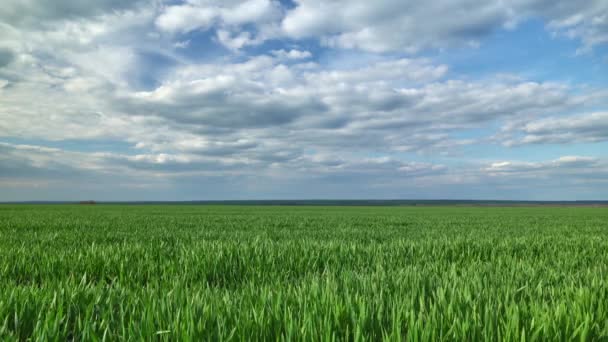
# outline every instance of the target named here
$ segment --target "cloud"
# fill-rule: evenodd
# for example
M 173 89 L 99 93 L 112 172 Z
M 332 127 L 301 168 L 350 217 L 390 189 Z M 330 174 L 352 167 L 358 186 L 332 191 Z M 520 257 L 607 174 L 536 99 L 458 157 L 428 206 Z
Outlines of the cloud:
M 170 198 L 177 199 L 172 192 L 172 184 L 169 180 L 155 176 L 154 172 L 141 172 L 117 163 L 109 162 L 114 154 L 101 152 L 77 152 L 43 146 L 0 143 L 0 201 L 56 200 L 64 200 L 75 201 L 86 199 L 107 200 L 138 200 L 154 198 Z
M 90 198 L 101 200 L 278 198 L 360 198 L 362 193 L 378 198 L 436 198 L 553 199 L 556 189 L 569 191 L 571 199 L 598 199 L 598 189 L 608 189 L 608 162 L 604 159 L 586 156 L 565 156 L 547 161 L 496 161 L 488 163 L 468 162 L 457 166 L 411 161 L 390 157 L 374 157 L 346 156 L 328 153 L 305 154 L 289 157 L 288 163 L 271 160 L 251 160 L 234 157 L 211 158 L 189 153 L 162 153 L 124 154 L 108 152 L 77 152 L 41 146 L 0 143 L 0 200 L 54 199 L 75 200 Z M 468 196 L 461 195 L 464 189 L 470 192 Z M 120 192 L 126 188 L 130 189 L 129 193 Z M 58 192 L 61 188 L 74 190 Z
M 292 59 L 296 60 L 301 59 L 306 59 L 312 57 L 312 54 L 308 51 L 301 51 L 296 49 L 286 50 L 282 49 L 280 50 L 275 50 L 271 51 L 272 55 L 273 55 L 278 58 L 287 60 Z
M 343 1 L 323 2 L 302 0 L 297 2 L 297 6 L 287 14 L 281 25 L 288 36 L 298 38 L 321 36 L 326 45 L 347 48 L 356 48 L 369 51 L 380 52 L 401 50 L 412 53 L 427 47 L 439 47 L 455 43 L 463 43 L 480 38 L 490 33 L 503 23 L 509 20 L 508 13 L 500 2 L 466 1 L 455 2 L 445 1 L 428 6 L 421 3 L 386 0 L 378 2 L 358 1 Z
M 0 68 L 8 66 L 14 59 L 15 57 L 14 53 L 10 50 L 6 48 L 1 48 L 0 46 Z
M 195 30 L 207 30 L 212 26 L 216 24 L 220 25 L 235 26 L 251 23 L 255 24 L 274 19 L 279 15 L 281 10 L 278 2 L 267 0 L 223 1 L 205 1 L 189 0 L 182 4 L 166 6 L 156 20 L 156 24 L 161 30 L 174 33 L 186 33 Z
M 558 2 L 548 7 L 549 14 L 546 16 L 549 20 L 548 29 L 555 33 L 569 38 L 582 40 L 583 45 L 577 52 L 582 53 L 589 52 L 594 46 L 608 43 L 608 6 L 605 1 L 590 1 L 578 3 Z
M 110 13 L 116 11 L 126 10 L 139 5 L 142 1 L 137 0 L 133 1 L 111 0 L 93 0 L 84 2 L 67 0 L 56 0 L 52 1 L 38 0 L 6 0 L 2 2 L 2 10 L 0 10 L 0 22 L 5 22 L 17 26 L 40 26 L 54 21 L 87 18 Z
M 0 143 L 0 186 L 7 185 L 14 183 L 20 185 L 28 182 L 35 185 L 64 182 L 70 179 L 75 179 L 83 177 L 87 172 L 85 170 L 94 171 L 94 168 L 87 162 L 88 158 L 84 158 L 77 154 L 66 153 L 59 149 L 28 145 L 17 145 Z
M 268 0 L 220 1 L 189 0 L 182 3 L 164 6 L 156 21 L 156 25 L 160 30 L 174 34 L 182 34 L 194 31 L 215 31 L 219 42 L 231 49 L 237 50 L 249 45 L 258 45 L 267 40 L 287 37 L 297 41 L 310 38 L 317 39 L 326 46 L 330 47 L 362 50 L 381 53 L 400 51 L 412 54 L 427 49 L 442 49 L 457 46 L 478 46 L 482 40 L 498 30 L 515 28 L 519 23 L 533 18 L 546 21 L 548 30 L 554 34 L 580 40 L 582 44 L 581 52 L 588 51 L 597 45 L 607 43 L 608 26 L 606 16 L 608 5 L 600 0 L 593 0 L 581 2 L 556 2 L 540 0 L 494 1 L 469 0 L 453 1 L 441 0 L 431 6 L 422 3 L 385 0 L 371 2 L 362 0 L 342 0 L 327 2 L 312 0 L 296 0 L 294 6 L 286 6 L 277 1 Z
M 153 91 L 132 93 L 124 102 L 134 110 L 139 105 L 147 112 L 193 125 L 217 126 L 222 127 L 268 126 L 297 123 L 323 127 L 365 126 L 369 128 L 427 125 L 439 122 L 446 125 L 463 125 L 497 119 L 502 116 L 529 115 L 564 108 L 579 101 L 575 96 L 568 95 L 567 88 L 559 84 L 527 82 L 516 83 L 447 81 L 433 82 L 442 78 L 448 68 L 443 65 L 433 65 L 426 60 L 406 59 L 382 61 L 365 68 L 326 71 L 320 68 L 300 70 L 288 67 L 275 60 L 261 56 L 236 64 L 190 66 L 175 70 L 171 79 Z M 434 116 L 425 115 L 433 112 Z
M 290 160 L 305 153 L 306 148 L 324 152 L 339 151 L 347 155 L 362 151 L 385 154 L 390 152 L 445 153 L 474 143 L 475 139 L 458 137 L 455 133 L 472 129 L 500 120 L 538 117 L 557 112 L 565 112 L 588 101 L 589 96 L 574 95 L 564 84 L 496 79 L 469 81 L 447 79 L 448 67 L 425 59 L 383 58 L 365 67 L 346 67 L 335 69 L 293 60 L 287 65 L 281 57 L 255 56 L 239 62 L 221 61 L 213 63 L 177 65 L 166 72 L 158 88 L 142 91 L 132 89 L 126 81 L 126 70 L 137 63 L 128 59 L 130 50 L 102 54 L 100 50 L 87 48 L 79 55 L 70 55 L 70 64 L 52 69 L 49 63 L 41 70 L 23 69 L 27 79 L 3 90 L 7 100 L 0 103 L 0 112 L 13 120 L 0 122 L 0 135 L 44 139 L 118 139 L 157 153 L 178 152 L 212 156 L 233 155 L 252 160 Z M 104 74 L 98 73 L 97 65 L 111 64 Z M 30 101 L 31 94 L 44 94 L 36 104 Z M 73 101 L 61 101 L 70 95 Z M 280 149 L 288 149 L 282 156 Z
M 35 0 L 27 1 L 8 0 L 3 3 L 3 9 L 0 13 L 0 21 L 15 27 L 40 27 L 53 26 L 60 22 L 86 20 L 116 13 L 147 9 L 155 12 L 154 24 L 157 29 L 163 32 L 176 35 L 186 34 L 195 31 L 210 31 L 215 34 L 219 42 L 232 49 L 237 50 L 250 45 L 258 45 L 267 40 L 290 38 L 296 41 L 309 38 L 317 39 L 326 46 L 377 52 L 397 51 L 415 53 L 425 49 L 440 49 L 464 45 L 477 46 L 484 38 L 501 29 L 512 29 L 520 23 L 530 19 L 540 19 L 546 22 L 547 29 L 554 34 L 582 41 L 580 52 L 584 52 L 608 41 L 608 20 L 606 14 L 608 6 L 603 0 L 571 1 L 520 0 L 507 2 L 496 0 L 491 1 L 471 0 L 450 1 L 446 0 L 436 1 L 432 6 L 417 2 L 406 2 L 395 0 L 383 0 L 371 2 L 362 0 L 341 0 L 326 2 L 311 0 L 296 0 L 293 6 L 274 0 L 187 0 L 178 2 L 149 0 L 128 1 L 108 0 L 95 0 L 82 4 L 78 2 L 62 0 L 52 2 Z
M 444 152 L 474 143 L 475 139 L 455 138 L 453 132 L 468 130 L 502 120 L 528 119 L 554 113 L 566 112 L 588 101 L 589 96 L 573 95 L 568 87 L 564 84 L 495 79 L 472 82 L 444 79 L 448 68 L 444 65 L 436 65 L 425 59 L 382 60 L 363 68 L 328 70 L 318 65 L 300 69 L 297 64 L 286 66 L 279 57 L 260 56 L 236 63 L 202 64 L 175 68 L 158 88 L 148 91 L 127 93 L 112 102 L 117 112 L 158 117 L 174 132 L 174 143 L 157 143 L 153 135 L 146 138 L 138 137 L 141 146 L 152 146 L 184 150 L 188 139 L 198 146 L 199 153 L 213 153 L 216 148 L 227 148 L 226 153 L 244 153 L 255 155 L 272 145 L 281 145 L 280 140 L 289 141 L 301 153 L 305 146 L 319 150 L 338 150 L 350 153 L 358 149 L 381 151 L 419 152 L 432 151 Z M 254 148 L 248 142 L 242 146 L 231 141 L 253 142 Z
M 514 136 L 505 142 L 508 145 L 543 144 L 562 144 L 600 142 L 608 140 L 608 112 L 594 112 L 596 113 L 563 116 L 565 117 L 550 117 L 528 122 L 520 125 L 516 125 L 507 128 L 508 132 Z
M 212 26 L 218 14 L 213 8 L 197 7 L 190 5 L 179 5 L 177 6 L 171 6 L 165 9 L 163 13 L 156 19 L 156 25 L 162 30 L 170 32 L 177 32 L 186 33 L 196 29 L 205 30 Z
M 293 38 L 318 37 L 328 46 L 344 48 L 352 48 L 376 52 L 401 51 L 412 53 L 429 48 L 441 48 L 466 44 L 475 44 L 498 29 L 515 27 L 518 22 L 535 17 L 550 21 L 549 28 L 557 33 L 582 40 L 586 48 L 605 42 L 608 31 L 606 24 L 606 13 L 608 6 L 605 1 L 599 0 L 575 2 L 532 0 L 522 0 L 509 2 L 472 0 L 454 1 L 436 1 L 431 5 L 421 2 L 407 2 L 395 0 L 368 1 L 362 0 L 345 0 L 326 2 L 311 0 L 297 0 L 295 8 L 288 11 L 281 25 L 286 35 Z
M 608 160 L 587 156 L 563 156 L 549 161 L 506 161 L 494 162 L 482 169 L 482 173 L 477 181 L 479 183 L 494 184 L 499 187 L 517 189 L 530 197 L 530 189 L 547 192 L 537 194 L 542 198 L 550 198 L 551 191 L 557 193 L 567 190 L 580 196 L 592 196 L 599 199 L 603 198 L 599 189 L 608 189 Z M 574 197 L 580 199 L 587 199 L 584 197 Z
M 411 180 L 445 173 L 445 166 L 427 163 L 401 161 L 393 158 L 349 158 L 332 155 L 312 155 L 284 156 L 288 158 L 255 159 L 223 156 L 214 158 L 193 154 L 171 154 L 165 153 L 129 155 L 106 152 L 76 152 L 38 146 L 0 143 L 0 186 L 5 189 L 16 188 L 25 189 L 27 193 L 45 193 L 53 199 L 58 199 L 48 193 L 55 189 L 67 186 L 83 190 L 80 198 L 88 198 L 85 194 L 91 192 L 99 196 L 100 187 L 105 187 L 102 198 L 119 199 L 104 191 L 116 191 L 125 186 L 135 189 L 142 185 L 144 192 L 179 188 L 183 197 L 187 187 L 198 189 L 193 195 L 197 199 L 203 198 L 214 199 L 231 196 L 225 189 L 230 189 L 231 193 L 249 197 L 262 196 L 279 192 L 282 185 L 303 186 L 302 182 L 319 185 L 335 186 L 339 183 L 343 186 L 356 178 L 364 183 L 364 187 L 383 187 L 385 183 L 398 178 Z M 62 197 L 73 200 L 80 197 Z M 316 194 L 330 195 L 321 191 Z M 39 192 L 33 191 L 28 188 L 36 188 Z M 2 193 L 0 200 L 5 199 Z M 289 163 L 282 162 L 289 159 Z
M 608 159 L 586 156 L 563 156 L 552 160 L 535 160 L 531 161 L 511 160 L 504 160 L 477 164 L 480 168 L 476 171 L 473 164 L 457 172 L 435 180 L 437 182 L 443 183 L 446 189 L 454 187 L 468 187 L 469 191 L 479 194 L 490 194 L 490 198 L 524 199 L 531 200 L 557 200 L 567 198 L 571 200 L 604 200 L 603 195 L 608 188 Z M 563 196 L 566 192 L 570 196 Z
M 155 21 L 157 28 L 165 32 L 173 34 L 184 34 L 194 31 L 207 31 L 214 28 L 218 42 L 232 50 L 238 50 L 248 45 L 256 45 L 261 43 L 265 40 L 276 36 L 277 29 L 283 10 L 279 2 L 271 0 L 247 0 L 243 1 L 189 0 L 179 4 L 165 6 Z M 244 25 L 253 25 L 256 29 L 252 31 L 241 30 Z
M 528 162 L 508 161 L 494 162 L 484 170 L 493 176 L 499 176 L 507 174 L 526 174 L 541 173 L 558 170 L 560 171 L 591 167 L 598 165 L 599 158 L 583 156 L 564 156 L 554 160 L 546 162 Z

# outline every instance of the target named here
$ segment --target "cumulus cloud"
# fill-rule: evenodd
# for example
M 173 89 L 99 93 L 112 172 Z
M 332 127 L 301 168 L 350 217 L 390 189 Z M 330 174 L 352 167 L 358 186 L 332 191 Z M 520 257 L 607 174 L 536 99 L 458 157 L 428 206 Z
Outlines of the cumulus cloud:
M 218 42 L 231 49 L 237 50 L 249 45 L 256 45 L 277 35 L 278 23 L 282 15 L 283 10 L 279 1 L 267 0 L 223 1 L 209 0 L 188 0 L 183 3 L 165 6 L 155 21 L 157 27 L 162 31 L 174 34 L 183 34 L 195 31 L 207 31 L 214 27 Z M 253 25 L 255 28 L 254 32 L 240 30 L 245 25 Z
M 118 139 L 126 141 L 140 149 L 162 154 L 170 151 L 218 158 L 223 155 L 254 163 L 288 163 L 304 155 L 310 149 L 321 152 L 339 151 L 345 155 L 352 155 L 359 150 L 374 153 L 403 152 L 423 153 L 448 151 L 473 144 L 475 139 L 453 136 L 454 132 L 472 129 L 501 119 L 539 117 L 549 113 L 566 111 L 587 101 L 587 96 L 573 95 L 564 84 L 495 79 L 479 81 L 446 80 L 448 66 L 425 59 L 382 59 L 364 68 L 327 69 L 319 64 L 300 69 L 298 60 L 289 65 L 283 64 L 283 58 L 262 55 L 239 62 L 179 65 L 172 69 L 157 88 L 145 91 L 131 90 L 122 80 L 121 71 L 98 76 L 95 71 L 74 63 L 76 69 L 60 68 L 45 76 L 50 86 L 38 81 L 22 82 L 6 90 L 8 100 L 0 104 L 0 112 L 15 119 L 0 123 L 0 134 L 30 138 L 55 139 Z M 44 94 L 44 98 L 33 105 L 29 99 L 31 93 Z M 76 97 L 67 104 L 60 99 L 69 94 Z M 86 82 L 89 78 L 101 84 L 96 87 Z
M 555 34 L 579 40 L 583 43 L 579 52 L 588 51 L 597 45 L 607 42 L 608 29 L 606 15 L 608 5 L 602 0 L 578 2 L 554 2 L 539 0 L 520 0 L 511 2 L 470 0 L 436 2 L 431 6 L 424 3 L 384 0 L 371 2 L 362 0 L 325 2 L 313 0 L 295 0 L 295 6 L 283 6 L 279 1 L 265 0 L 221 1 L 188 0 L 182 3 L 165 6 L 156 20 L 157 27 L 166 32 L 183 34 L 196 30 L 206 31 L 216 28 L 218 40 L 231 49 L 239 49 L 248 45 L 256 45 L 268 39 L 287 37 L 297 40 L 308 38 L 318 39 L 325 46 L 380 52 L 401 51 L 413 54 L 427 48 L 439 49 L 463 45 L 478 46 L 481 40 L 499 29 L 513 29 L 521 22 L 533 18 L 547 21 L 547 30 Z M 243 25 L 253 25 L 254 31 L 239 31 Z
M 165 9 L 163 13 L 156 19 L 156 25 L 162 30 L 170 32 L 179 32 L 186 33 L 196 29 L 206 30 L 213 24 L 217 14 L 212 8 L 198 7 L 190 5 L 179 5 L 177 6 L 171 6 Z
M 179 125 L 187 125 L 191 132 L 214 132 L 224 134 L 244 129 L 269 129 L 281 126 L 291 138 L 299 140 L 311 135 L 321 144 L 335 140 L 358 140 L 383 148 L 402 150 L 415 150 L 415 140 L 440 144 L 446 130 L 471 128 L 484 123 L 508 117 L 530 117 L 567 109 L 583 102 L 587 98 L 569 94 L 568 86 L 552 83 L 487 81 L 473 82 L 442 80 L 447 70 L 446 65 L 435 65 L 424 59 L 404 59 L 381 61 L 364 68 L 331 70 L 315 67 L 303 69 L 289 68 L 278 59 L 262 56 L 240 63 L 213 65 L 194 65 L 175 69 L 167 81 L 152 91 L 131 93 L 117 102 L 124 112 L 153 114 Z M 349 141 L 345 145 L 358 144 L 354 141 Z
M 151 8 L 156 12 L 154 23 L 160 31 L 172 34 L 185 34 L 195 31 L 212 31 L 221 43 L 232 49 L 239 49 L 249 45 L 256 45 L 266 40 L 286 37 L 296 40 L 307 38 L 317 39 L 327 46 L 379 52 L 399 51 L 413 53 L 429 48 L 442 48 L 465 45 L 477 46 L 481 40 L 497 30 L 515 28 L 519 23 L 532 18 L 545 21 L 548 30 L 554 34 L 580 40 L 582 44 L 580 52 L 584 52 L 608 41 L 608 20 L 606 14 L 608 6 L 603 0 L 573 1 L 517 0 L 512 2 L 471 0 L 450 1 L 444 0 L 435 2 L 432 6 L 419 2 L 406 2 L 395 0 L 366 1 L 362 0 L 342 0 L 327 2 L 312 0 L 298 0 L 289 6 L 276 0 L 187 0 L 178 2 L 157 0 L 120 1 L 114 0 L 94 0 L 84 4 L 72 1 L 25 1 L 7 0 L 0 11 L 0 21 L 19 27 L 42 27 L 54 22 L 96 17 L 137 8 Z
M 170 32 L 177 32 L 186 33 L 195 30 L 208 30 L 213 24 L 234 25 L 241 25 L 251 23 L 259 23 L 276 19 L 280 14 L 281 10 L 279 2 L 267 0 L 225 1 L 193 0 L 189 0 L 182 4 L 166 6 L 156 20 L 156 25 L 162 30 Z

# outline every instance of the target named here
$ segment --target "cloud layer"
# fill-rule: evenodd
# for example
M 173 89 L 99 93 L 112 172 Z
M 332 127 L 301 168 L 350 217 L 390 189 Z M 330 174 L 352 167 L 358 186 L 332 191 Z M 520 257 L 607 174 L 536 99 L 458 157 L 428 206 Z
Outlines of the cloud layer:
M 496 34 L 515 36 L 526 23 L 542 21 L 542 34 L 554 45 L 565 38 L 571 44 L 570 63 L 602 54 L 608 40 L 606 1 L 573 2 L 524 0 L 510 2 L 469 0 L 435 2 L 431 5 L 399 1 L 297 1 L 249 0 L 125 1 L 100 0 L 87 3 L 8 0 L 0 11 L 0 190 L 0 200 L 90 198 L 120 199 L 129 190 L 130 199 L 297 198 L 399 198 L 553 198 L 553 192 L 535 194 L 530 186 L 546 185 L 543 191 L 567 177 L 568 182 L 558 195 L 566 199 L 599 198 L 606 185 L 606 154 L 599 153 L 608 138 L 608 89 L 604 83 L 588 84 L 564 67 L 563 73 L 540 77 L 527 71 L 470 73 L 451 63 L 460 53 L 481 53 Z M 593 66 L 598 73 L 608 68 L 602 63 Z M 74 183 L 82 192 L 67 189 Z M 578 145 L 593 146 L 591 152 Z

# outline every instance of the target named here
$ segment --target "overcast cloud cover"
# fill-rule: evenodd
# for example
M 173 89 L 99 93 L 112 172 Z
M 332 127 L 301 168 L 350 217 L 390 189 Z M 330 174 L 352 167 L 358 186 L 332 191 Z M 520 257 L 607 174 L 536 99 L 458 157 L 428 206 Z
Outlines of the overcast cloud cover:
M 604 0 L 571 1 L 537 0 L 441 0 L 431 2 L 392 0 L 281 0 L 140 0 L 136 1 L 4 0 L 0 8 L 0 201 L 43 200 L 158 200 L 347 198 L 608 200 L 608 2 Z

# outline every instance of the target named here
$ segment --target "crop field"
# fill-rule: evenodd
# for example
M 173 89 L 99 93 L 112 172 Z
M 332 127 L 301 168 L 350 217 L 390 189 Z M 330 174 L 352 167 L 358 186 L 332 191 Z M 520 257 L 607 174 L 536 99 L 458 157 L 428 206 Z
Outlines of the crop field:
M 608 209 L 561 207 L 396 207 L 270 206 L 0 205 L 0 340 L 188 340 L 197 341 L 368 340 L 421 341 L 464 340 L 608 340 Z

